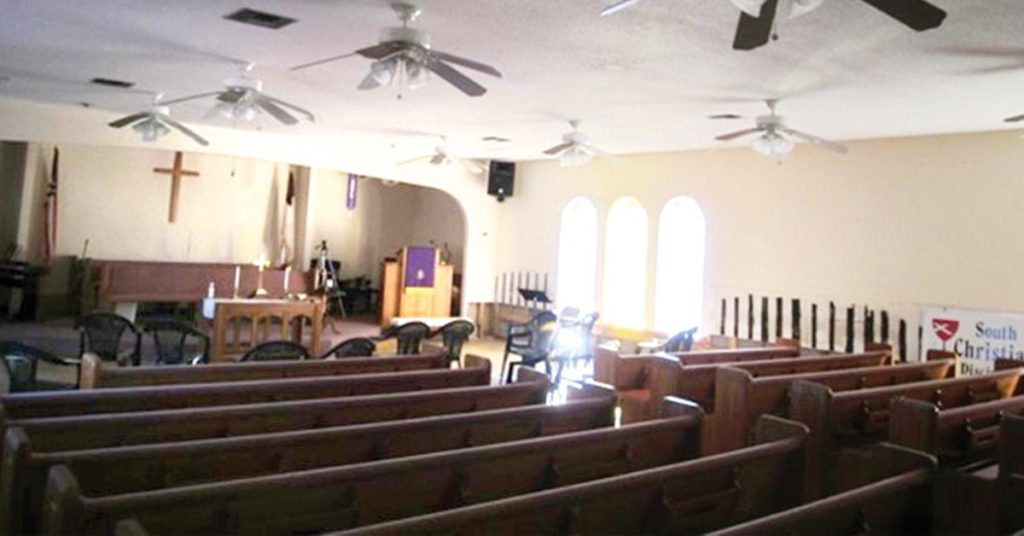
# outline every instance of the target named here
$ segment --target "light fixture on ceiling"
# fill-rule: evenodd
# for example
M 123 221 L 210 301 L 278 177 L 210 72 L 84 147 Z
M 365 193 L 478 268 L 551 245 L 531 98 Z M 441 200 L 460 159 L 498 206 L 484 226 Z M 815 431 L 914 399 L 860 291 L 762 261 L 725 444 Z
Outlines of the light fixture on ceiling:
M 162 93 L 155 93 L 150 107 L 147 111 L 131 114 L 111 122 L 109 126 L 113 128 L 120 128 L 131 125 L 133 130 L 141 135 L 143 142 L 153 142 L 170 133 L 172 129 L 177 130 L 203 146 L 208 146 L 209 142 L 171 117 L 169 109 L 165 103 L 161 103 Z
M 778 160 L 785 159 L 793 150 L 795 146 L 793 141 L 779 134 L 772 129 L 770 129 L 753 141 L 752 146 L 755 151 L 765 156 Z
M 156 115 L 151 115 L 132 126 L 133 130 L 141 135 L 143 142 L 154 142 L 158 139 L 170 133 L 170 129 L 159 120 Z M 154 109 L 161 113 L 169 113 L 168 107 L 157 107 Z
M 580 166 L 588 164 L 592 159 L 594 155 L 599 155 L 616 163 L 620 162 L 618 158 L 591 144 L 586 135 L 579 131 L 579 122 L 575 120 L 569 120 L 572 131 L 562 135 L 562 143 L 543 151 L 546 155 L 557 156 L 560 166 Z
M 559 165 L 565 167 L 582 166 L 588 164 L 592 159 L 592 155 L 586 151 L 581 147 L 577 145 L 573 145 L 568 148 L 559 155 Z

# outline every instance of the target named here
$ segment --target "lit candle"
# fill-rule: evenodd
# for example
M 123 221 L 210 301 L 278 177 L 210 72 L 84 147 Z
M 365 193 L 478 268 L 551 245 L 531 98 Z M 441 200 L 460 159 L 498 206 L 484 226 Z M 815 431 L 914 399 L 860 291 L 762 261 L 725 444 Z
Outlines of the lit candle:
M 234 297 L 237 297 L 239 295 L 240 275 L 240 266 L 236 266 L 234 277 Z
M 284 271 L 284 281 L 283 285 L 284 293 L 287 297 L 289 286 L 289 282 L 290 276 L 291 266 L 287 266 Z

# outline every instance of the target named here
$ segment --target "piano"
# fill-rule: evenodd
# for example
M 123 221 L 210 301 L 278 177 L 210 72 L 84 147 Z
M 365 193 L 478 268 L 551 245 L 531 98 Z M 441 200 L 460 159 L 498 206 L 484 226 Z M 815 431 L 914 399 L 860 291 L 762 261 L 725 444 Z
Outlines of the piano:
M 18 261 L 2 261 L 0 265 L 0 288 L 17 289 L 22 290 L 22 299 L 17 311 L 8 311 L 9 316 L 22 320 L 35 320 L 37 309 L 39 293 L 39 283 L 41 276 L 46 273 L 45 268 Z

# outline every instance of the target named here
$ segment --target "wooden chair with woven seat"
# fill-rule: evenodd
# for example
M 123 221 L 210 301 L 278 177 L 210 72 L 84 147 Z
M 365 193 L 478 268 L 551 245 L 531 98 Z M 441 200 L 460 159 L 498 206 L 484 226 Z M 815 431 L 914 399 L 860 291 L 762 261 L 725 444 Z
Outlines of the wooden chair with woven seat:
M 116 362 L 121 365 L 130 364 L 136 366 L 140 364 L 141 334 L 131 321 L 117 314 L 102 312 L 96 312 L 78 318 L 75 323 L 75 328 L 80 332 L 80 358 L 86 353 L 92 353 L 98 356 L 104 361 Z M 127 337 L 130 347 L 124 350 L 122 340 Z
M 299 361 L 309 359 L 309 352 L 305 347 L 295 342 L 281 340 L 279 341 L 270 341 L 262 343 L 254 347 L 244 354 L 240 361 Z
M 355 337 L 343 341 L 336 345 L 321 356 L 320 359 L 337 358 L 364 357 L 372 357 L 376 349 L 376 343 L 371 339 L 364 337 Z
M 41 349 L 15 341 L 0 341 L 0 359 L 3 365 L 3 371 L 7 374 L 8 392 L 24 392 L 75 389 L 75 385 L 40 380 L 37 375 L 38 371 L 38 363 L 42 361 L 61 366 L 76 366 L 80 364 L 78 360 L 59 357 Z

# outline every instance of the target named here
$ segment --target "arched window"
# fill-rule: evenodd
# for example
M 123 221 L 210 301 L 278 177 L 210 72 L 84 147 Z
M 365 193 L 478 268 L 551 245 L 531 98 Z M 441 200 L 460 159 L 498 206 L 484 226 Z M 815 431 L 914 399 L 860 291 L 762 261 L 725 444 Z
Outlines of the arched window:
M 560 227 L 557 276 L 557 310 L 570 306 L 578 308 L 583 314 L 596 309 L 595 293 L 598 252 L 598 218 L 597 209 L 593 202 L 584 197 L 576 197 L 567 204 L 562 211 Z
M 671 334 L 700 325 L 702 315 L 706 225 L 703 212 L 692 198 L 681 196 L 669 200 L 664 207 L 659 218 L 657 253 L 657 277 L 655 291 L 655 329 Z
M 648 224 L 646 211 L 635 197 L 623 197 L 613 203 L 608 213 L 603 294 L 603 316 L 612 325 L 631 328 L 645 328 L 645 305 L 648 243 Z

